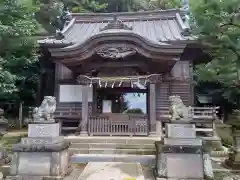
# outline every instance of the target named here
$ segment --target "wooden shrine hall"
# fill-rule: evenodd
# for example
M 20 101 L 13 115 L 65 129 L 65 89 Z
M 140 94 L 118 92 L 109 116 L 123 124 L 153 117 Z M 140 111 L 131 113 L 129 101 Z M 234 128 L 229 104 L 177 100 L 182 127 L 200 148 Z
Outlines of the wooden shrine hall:
M 53 62 L 55 67 L 55 78 L 54 95 L 57 99 L 57 105 L 56 116 L 62 123 L 64 130 L 78 131 L 84 135 L 125 135 L 134 136 L 162 135 L 164 122 L 168 121 L 168 108 L 169 104 L 168 97 L 171 95 L 179 95 L 186 106 L 194 106 L 193 68 L 195 64 L 208 57 L 196 42 L 191 34 L 189 26 L 185 22 L 185 14 L 180 10 L 174 9 L 172 10 L 119 13 L 83 13 L 85 14 L 72 13 L 71 18 L 66 24 L 63 30 L 58 32 L 56 36 L 41 40 L 39 42 L 44 59 Z M 124 98 L 128 93 L 132 93 L 138 96 L 145 95 L 145 112 L 127 108 Z M 215 110 L 206 108 L 194 108 L 194 119 L 215 119 Z

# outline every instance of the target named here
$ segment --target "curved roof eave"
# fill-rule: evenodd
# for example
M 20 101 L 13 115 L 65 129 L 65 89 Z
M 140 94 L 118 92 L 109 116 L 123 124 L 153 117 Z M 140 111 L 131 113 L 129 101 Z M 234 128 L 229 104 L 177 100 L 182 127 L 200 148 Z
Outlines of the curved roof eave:
M 128 44 L 131 43 L 137 44 L 144 47 L 149 50 L 154 52 L 167 54 L 170 53 L 177 54 L 181 53 L 186 46 L 186 44 L 185 43 L 181 44 L 170 44 L 162 42 L 155 42 L 148 39 L 144 37 L 130 31 L 125 30 L 123 31 L 116 31 L 118 32 L 110 31 L 102 32 L 90 37 L 90 38 L 86 39 L 84 42 L 67 46 L 63 48 L 50 48 L 50 52 L 55 56 L 65 56 L 65 55 L 69 56 L 69 52 L 71 55 L 75 55 L 87 50 L 87 49 L 92 48 L 98 45 L 99 44 L 103 44 L 107 42 L 115 43 L 119 43 L 119 42 Z

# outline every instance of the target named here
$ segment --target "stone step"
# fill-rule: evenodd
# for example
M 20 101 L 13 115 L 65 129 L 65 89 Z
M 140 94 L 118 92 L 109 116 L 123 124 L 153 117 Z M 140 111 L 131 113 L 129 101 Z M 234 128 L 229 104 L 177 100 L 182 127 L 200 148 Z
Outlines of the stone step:
M 154 165 L 155 163 L 155 155 L 135 155 L 117 154 L 74 154 L 71 159 L 73 164 L 84 164 L 90 162 L 138 162 L 145 165 Z
M 89 162 L 78 179 L 79 180 L 95 180 L 99 179 L 114 180 L 131 180 L 145 180 L 142 168 L 140 163 L 136 163 L 116 162 Z
M 96 148 L 84 149 L 74 148 L 70 148 L 69 150 L 71 154 L 125 154 L 142 155 L 155 155 L 155 149 L 108 149 Z
M 103 136 L 105 137 L 99 136 L 92 136 L 88 137 L 76 136 L 68 136 L 64 139 L 72 143 L 110 143 L 127 144 L 154 144 L 155 141 L 159 141 L 160 139 L 160 137 L 127 137 L 107 136 Z
M 78 178 L 81 174 L 84 169 L 80 168 L 74 168 L 73 170 L 69 175 L 64 178 L 64 180 L 77 180 Z
M 88 149 L 94 148 L 111 149 L 153 149 L 153 150 L 155 149 L 155 145 L 153 143 L 151 144 L 132 144 L 116 143 L 72 143 L 71 146 L 71 148 Z

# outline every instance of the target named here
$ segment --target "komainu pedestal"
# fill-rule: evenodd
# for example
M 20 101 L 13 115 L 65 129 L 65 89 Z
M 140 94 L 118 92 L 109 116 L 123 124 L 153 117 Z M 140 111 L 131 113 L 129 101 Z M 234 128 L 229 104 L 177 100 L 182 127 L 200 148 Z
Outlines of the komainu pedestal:
M 213 174 L 211 161 L 208 154 L 204 153 L 202 140 L 196 137 L 195 124 L 191 123 L 192 119 L 191 114 L 188 109 L 183 103 L 179 96 L 169 96 L 170 104 L 171 104 L 170 109 L 171 121 L 165 125 L 166 136 L 162 142 L 159 141 L 155 142 L 156 150 L 156 166 L 155 171 L 156 179 L 169 179 L 194 180 L 202 180 L 207 177 L 208 178 L 213 178 Z
M 28 137 L 22 138 L 20 143 L 13 146 L 13 157 L 10 168 L 10 175 L 5 179 L 12 179 L 27 180 L 32 179 L 41 180 L 62 179 L 71 172 L 70 161 L 70 157 L 68 151 L 70 144 L 69 142 L 64 141 L 64 138 L 60 136 L 60 123 L 55 123 L 54 119 L 48 118 L 52 116 L 50 116 L 45 113 L 44 108 L 49 106 L 48 102 L 45 101 L 45 106 L 43 106 L 44 103 L 38 108 L 39 110 L 36 115 L 32 122 L 28 125 Z
M 204 180 L 204 164 L 203 157 L 202 142 L 200 139 L 196 139 L 195 135 L 194 124 L 186 124 L 180 123 L 182 124 L 167 124 L 166 127 L 167 136 L 164 138 L 164 142 L 155 142 L 156 148 L 156 174 L 157 178 L 176 179 L 189 179 Z
M 40 179 L 61 179 L 71 171 L 70 162 L 70 157 L 68 151 L 70 144 L 67 142 L 65 142 L 63 137 L 59 136 L 60 131 L 60 127 L 59 123 L 53 123 L 49 124 L 47 123 L 45 124 L 29 124 L 28 137 L 26 138 L 22 138 L 20 143 L 13 146 L 13 157 L 10 169 L 10 176 L 7 177 L 7 179 L 19 179 L 23 180 L 31 178 L 42 180 Z
M 228 124 L 232 126 L 232 127 L 233 145 L 232 150 L 229 154 L 229 158 L 225 161 L 225 165 L 233 169 L 235 169 L 239 170 L 240 168 L 240 110 L 235 110 L 230 117 L 230 121 L 229 119 Z
M 1 139 L 3 135 L 7 133 L 8 125 L 7 119 L 5 119 L 4 114 L 4 110 L 2 109 L 0 109 L 0 139 Z M 7 164 L 9 163 L 11 159 L 8 155 L 6 149 L 1 146 L 3 145 L 0 145 L 0 166 L 5 165 L 3 164 Z

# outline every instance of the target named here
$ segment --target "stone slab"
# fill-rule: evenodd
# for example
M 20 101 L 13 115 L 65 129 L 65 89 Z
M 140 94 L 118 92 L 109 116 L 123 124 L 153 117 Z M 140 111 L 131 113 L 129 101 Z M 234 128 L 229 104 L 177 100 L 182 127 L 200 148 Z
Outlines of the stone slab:
M 40 176 L 24 175 L 18 175 L 16 176 L 8 176 L 7 175 L 6 180 L 62 180 L 65 178 L 61 176 Z
M 36 175 L 43 176 L 50 175 L 51 161 L 51 153 L 33 153 L 29 154 L 29 153 L 22 152 L 19 157 L 18 175 Z
M 203 150 L 202 146 L 175 146 L 169 145 L 165 145 L 161 147 L 160 152 L 167 153 L 172 153 L 187 154 L 203 154 Z M 158 151 L 159 153 L 159 150 Z
M 157 167 L 162 168 L 162 170 L 158 172 L 163 172 L 165 176 L 169 178 L 188 179 L 203 179 L 204 177 L 204 169 L 203 158 L 201 154 L 180 154 L 172 153 L 170 154 L 162 154 L 161 161 L 158 162 L 162 164 L 161 165 Z
M 32 138 L 30 137 L 22 138 L 21 141 L 22 144 L 51 144 L 62 143 L 64 141 L 64 137 L 58 136 L 60 137 L 44 137 Z
M 56 137 L 60 136 L 60 123 L 54 123 L 52 124 L 29 124 L 28 127 L 28 137 Z
M 28 124 L 51 124 L 56 123 L 56 120 L 55 119 L 51 119 L 47 121 L 43 118 L 40 118 L 40 119 L 28 122 L 30 123 Z
M 133 163 L 113 162 L 90 162 L 86 167 L 82 173 L 77 180 L 95 180 L 99 179 L 110 180 L 144 180 L 144 177 L 140 163 Z
M 201 139 L 197 139 L 183 138 L 164 138 L 164 145 L 170 145 L 179 146 L 183 145 L 196 146 L 202 146 L 202 142 L 203 143 Z
M 63 142 L 52 144 L 20 144 L 22 143 L 14 144 L 12 147 L 12 151 L 15 152 L 32 152 L 30 153 L 39 152 L 59 152 L 68 149 L 70 146 L 70 142 L 67 142 L 63 141 Z
M 118 154 L 75 154 L 71 157 L 72 163 L 79 163 L 98 162 L 137 162 L 145 165 L 154 164 L 155 162 L 155 155 L 136 155 Z
M 13 158 L 13 160 L 10 167 L 10 176 L 34 176 L 51 177 L 64 176 L 70 173 L 72 169 L 71 167 L 70 158 L 69 154 L 67 150 L 59 152 L 40 152 L 42 153 L 36 152 L 30 153 L 22 152 L 14 153 Z
M 168 138 L 196 138 L 195 124 L 194 126 L 194 124 L 172 124 L 168 123 L 167 125 L 166 123 L 166 133 Z
M 64 180 L 77 180 L 77 179 L 80 175 L 82 173 L 83 169 L 81 166 L 80 168 L 78 167 L 76 168 L 74 168 L 70 175 L 65 177 Z

